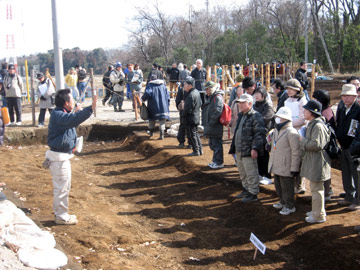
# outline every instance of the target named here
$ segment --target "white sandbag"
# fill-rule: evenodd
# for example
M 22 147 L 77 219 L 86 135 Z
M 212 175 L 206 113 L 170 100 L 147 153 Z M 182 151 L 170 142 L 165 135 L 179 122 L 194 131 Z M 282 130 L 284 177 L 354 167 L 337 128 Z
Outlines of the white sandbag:
M 179 123 L 175 123 L 174 125 L 173 123 L 167 131 L 167 134 L 172 137 L 177 137 L 178 132 L 180 124 Z
M 66 265 L 68 260 L 65 254 L 60 251 L 56 249 L 52 248 L 47 250 L 31 249 L 20 249 L 18 252 L 18 257 L 23 264 L 27 266 L 32 267 L 39 269 L 57 269 L 61 267 Z
M 50 232 L 41 230 L 30 218 L 26 216 L 24 212 L 17 208 L 12 202 L 6 200 L 4 201 L 0 201 L 0 244 L 7 243 L 19 247 L 18 255 L 20 260 L 26 265 L 42 269 L 56 269 L 67 264 L 67 257 L 61 251 L 54 249 L 56 243 L 54 237 Z

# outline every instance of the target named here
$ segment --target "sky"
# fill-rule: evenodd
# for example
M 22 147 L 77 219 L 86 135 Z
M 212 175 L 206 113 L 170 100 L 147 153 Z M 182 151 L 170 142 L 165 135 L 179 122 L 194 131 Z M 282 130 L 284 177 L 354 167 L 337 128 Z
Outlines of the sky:
M 60 46 L 63 49 L 71 49 L 77 47 L 83 50 L 91 50 L 97 48 L 111 49 L 112 48 L 119 48 L 127 44 L 129 32 L 128 29 L 132 29 L 133 18 L 138 14 L 135 5 L 148 9 L 152 9 L 156 2 L 156 0 L 69 0 L 56 0 L 57 6 L 57 17 Z M 5 5 L 10 2 L 13 7 L 13 26 L 6 28 L 15 33 L 15 52 L 18 56 L 34 54 L 47 51 L 53 49 L 52 11 L 51 0 L 0 0 L 0 24 L 3 25 L 3 20 L 5 16 Z M 168 15 L 179 16 L 177 15 L 188 16 L 189 5 L 191 4 L 194 10 L 204 9 L 206 0 L 157 0 L 158 3 L 161 11 Z M 209 0 L 210 10 L 219 3 L 231 7 L 246 4 L 247 0 L 223 0 L 221 1 Z M 4 29 L 0 31 L 0 59 L 5 50 L 3 34 Z

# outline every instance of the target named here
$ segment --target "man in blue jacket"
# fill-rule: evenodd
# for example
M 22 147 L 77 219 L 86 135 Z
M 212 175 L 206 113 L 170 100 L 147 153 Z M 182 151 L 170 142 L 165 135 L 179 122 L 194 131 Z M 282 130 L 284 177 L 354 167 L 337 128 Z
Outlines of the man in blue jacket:
M 77 105 L 74 112 L 72 112 L 75 106 L 75 102 L 70 89 L 64 89 L 58 91 L 55 97 L 55 103 L 56 107 L 51 114 L 48 130 L 48 145 L 51 149 L 46 152 L 46 161 L 44 162 L 44 166 L 49 168 L 52 176 L 54 198 L 53 203 L 56 224 L 67 225 L 74 225 L 78 223 L 76 216 L 68 214 L 68 208 L 69 194 L 71 186 L 71 166 L 70 161 L 76 149 L 76 139 L 77 141 L 76 127 L 89 118 L 96 107 L 97 97 L 94 98 L 91 106 L 82 109 L 80 104 Z

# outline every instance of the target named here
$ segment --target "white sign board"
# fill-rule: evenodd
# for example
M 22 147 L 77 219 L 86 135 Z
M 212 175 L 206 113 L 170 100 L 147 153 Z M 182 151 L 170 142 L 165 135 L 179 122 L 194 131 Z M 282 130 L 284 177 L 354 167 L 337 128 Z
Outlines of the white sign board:
M 250 240 L 259 251 L 260 249 L 260 251 L 263 255 L 265 254 L 266 246 L 252 233 L 251 232 L 250 239 Z

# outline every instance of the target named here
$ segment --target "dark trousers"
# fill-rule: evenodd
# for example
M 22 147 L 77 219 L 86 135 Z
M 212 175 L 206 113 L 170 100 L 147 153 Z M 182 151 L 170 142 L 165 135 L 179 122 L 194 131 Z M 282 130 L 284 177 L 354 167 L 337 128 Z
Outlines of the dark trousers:
M 218 165 L 220 165 L 224 163 L 223 150 L 223 142 L 222 138 L 209 137 L 209 146 L 210 148 L 213 152 L 213 156 L 212 161 L 216 163 Z
M 268 172 L 269 154 L 269 152 L 265 150 L 265 146 L 264 144 L 263 151 L 263 155 L 259 156 L 258 156 L 257 160 L 258 164 L 259 175 L 262 176 L 269 178 L 271 178 L 271 176 Z
M 112 93 L 112 89 L 105 88 L 105 96 L 103 100 L 104 103 L 108 102 L 106 101 L 109 100 L 111 97 Z
M 10 120 L 13 124 L 14 120 L 14 109 L 16 113 L 16 122 L 21 122 L 21 113 L 22 109 L 21 102 L 21 98 L 19 97 L 7 97 L 7 103 L 9 112 Z
M 180 123 L 178 131 L 177 139 L 179 143 L 185 143 L 186 127 L 185 122 L 184 124 L 184 119 L 181 118 L 181 115 L 180 117 Z M 188 142 L 190 145 L 189 139 Z
M 287 177 L 276 175 L 274 175 L 274 182 L 276 191 L 280 199 L 280 203 L 286 207 L 290 209 L 292 209 L 295 205 L 294 193 L 295 179 L 294 177 Z
M 198 126 L 196 125 L 186 125 L 186 130 L 189 142 L 190 142 L 190 146 L 191 145 L 194 152 L 198 152 L 202 151 L 202 146 L 199 135 L 197 130 Z
M 38 119 L 38 123 L 44 125 L 46 110 L 48 110 L 50 115 L 51 115 L 51 114 L 53 110 L 54 109 L 50 109 L 42 108 L 41 107 Z
M 112 100 L 112 105 L 113 103 L 114 110 L 117 110 L 117 106 L 120 111 L 122 108 L 123 103 L 124 99 L 124 92 L 114 92 Z
M 340 159 L 341 164 L 342 174 L 343 187 L 346 195 L 345 196 L 345 200 L 351 202 L 355 202 L 356 204 L 358 197 L 358 178 L 356 166 L 353 163 L 350 153 L 349 149 L 344 149 L 342 148 Z

